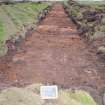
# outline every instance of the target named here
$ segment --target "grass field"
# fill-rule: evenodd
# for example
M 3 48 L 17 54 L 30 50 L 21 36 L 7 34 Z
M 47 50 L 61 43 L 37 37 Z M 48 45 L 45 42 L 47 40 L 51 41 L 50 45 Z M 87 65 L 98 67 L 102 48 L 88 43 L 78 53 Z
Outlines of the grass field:
M 20 34 L 23 38 L 25 35 L 25 33 L 27 29 L 27 27 L 29 28 L 34 25 L 35 25 L 38 20 L 38 18 L 37 18 L 40 12 L 44 9 L 48 7 L 48 4 L 46 3 L 33 3 L 29 2 L 31 3 L 20 3 L 5 5 L 1 5 L 0 8 L 0 52 L 3 52 L 1 53 L 0 54 L 1 56 L 6 54 L 2 51 L 1 45 L 2 47 L 4 46 L 5 48 L 5 44 L 6 40 L 10 39 L 11 37 L 11 36 L 15 38 L 17 38 Z
M 42 100 L 40 97 L 40 88 L 41 84 L 34 84 L 29 86 L 28 86 L 24 88 L 16 88 L 14 87 L 1 91 L 0 96 L 0 104 L 3 105 L 15 105 L 13 104 L 18 105 L 98 105 L 90 95 L 90 94 L 84 91 L 80 90 L 75 90 L 75 92 L 74 92 L 70 90 L 61 90 L 60 88 L 59 92 L 59 96 L 58 99 L 52 100 Z

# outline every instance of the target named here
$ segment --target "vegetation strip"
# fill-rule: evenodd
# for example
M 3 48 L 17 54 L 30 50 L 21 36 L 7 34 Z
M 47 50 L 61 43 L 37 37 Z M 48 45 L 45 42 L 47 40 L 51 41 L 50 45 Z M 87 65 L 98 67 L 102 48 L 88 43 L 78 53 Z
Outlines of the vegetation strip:
M 86 5 L 76 2 L 69 0 L 71 1 L 65 2 L 65 7 L 66 11 L 71 19 L 72 19 L 77 26 L 77 28 L 80 34 L 80 36 L 85 37 L 86 41 L 87 39 L 89 43 L 94 43 L 92 44 L 95 49 L 96 49 L 96 53 L 102 56 L 101 58 L 104 60 L 105 58 L 105 42 L 104 44 L 105 40 L 105 6 L 104 2 L 103 4 L 84 4 Z
M 2 47 L 2 43 L 3 41 L 4 47 L 3 46 L 4 50 L 6 48 L 5 54 L 1 46 L 0 48 L 0 52 L 2 52 L 2 54 L 0 54 L 0 56 L 2 56 L 6 54 L 8 49 L 7 50 L 6 44 L 5 44 L 7 40 L 11 40 L 11 39 L 15 41 L 16 40 L 20 38 L 20 36 L 23 38 L 25 38 L 25 35 L 27 31 L 28 30 L 36 27 L 34 26 L 37 25 L 37 24 L 40 19 L 38 18 L 39 14 L 41 16 L 43 16 L 41 15 L 43 10 L 49 11 L 48 10 L 49 4 L 47 3 L 34 3 L 28 2 L 30 3 L 20 3 L 5 5 L 0 5 L 0 12 L 1 10 L 0 15 L 0 38 L 1 42 L 0 43 Z M 39 17 L 41 18 L 43 17 L 41 17 Z

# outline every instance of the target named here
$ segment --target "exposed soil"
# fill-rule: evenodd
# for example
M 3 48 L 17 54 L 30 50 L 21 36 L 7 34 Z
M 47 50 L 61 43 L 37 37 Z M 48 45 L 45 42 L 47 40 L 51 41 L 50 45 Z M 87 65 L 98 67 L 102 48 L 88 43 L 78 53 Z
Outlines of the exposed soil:
M 37 83 L 41 82 L 42 83 L 46 83 L 57 84 L 64 87 L 68 88 L 74 86 L 87 86 L 100 90 L 104 88 L 105 79 L 104 76 L 104 70 L 105 70 L 104 66 L 99 60 L 93 50 L 90 46 L 86 44 L 84 40 L 80 38 L 77 30 L 75 25 L 74 24 L 67 15 L 64 10 L 63 6 L 61 4 L 57 4 L 55 5 L 54 5 L 49 13 L 46 17 L 40 24 L 32 35 L 26 38 L 26 40 L 19 44 L 15 53 L 14 55 L 14 52 L 8 55 L 4 58 L 1 58 L 0 65 L 0 88 L 9 86 L 10 85 L 14 85 L 18 86 L 26 84 Z

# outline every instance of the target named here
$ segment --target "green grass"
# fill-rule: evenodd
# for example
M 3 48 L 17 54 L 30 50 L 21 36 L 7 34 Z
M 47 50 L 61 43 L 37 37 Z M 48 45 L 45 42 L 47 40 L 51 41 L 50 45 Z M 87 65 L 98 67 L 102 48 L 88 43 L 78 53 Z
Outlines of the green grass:
M 33 3 L 30 2 L 26 3 L 20 3 L 5 5 L 1 5 L 0 8 L 0 42 L 1 40 L 4 44 L 6 40 L 12 36 L 15 38 L 16 36 L 20 35 L 24 37 L 26 35 L 24 35 L 26 31 L 26 27 L 33 26 L 34 23 L 34 25 L 36 24 L 38 20 L 38 16 L 40 12 L 42 12 L 46 7 L 47 9 L 48 5 L 47 3 Z M 1 48 L 0 46 L 0 50 L 2 50 Z
M 73 91 L 75 92 L 71 91 L 65 90 L 67 91 L 60 91 L 60 93 L 59 97 L 62 103 L 63 101 L 64 105 L 97 105 L 93 98 L 89 95 L 90 94 L 82 90 L 77 90 Z
M 4 26 L 2 22 L 0 22 L 0 55 L 3 56 L 7 53 L 7 47 L 5 45 L 5 35 Z
M 77 90 L 79 91 L 74 92 L 76 93 L 70 92 L 69 96 L 70 94 L 70 97 L 80 102 L 84 105 L 96 105 L 96 104 L 93 99 L 94 98 L 90 97 L 90 95 L 84 91 L 83 91 Z
M 31 23 L 35 21 L 35 17 L 36 19 L 39 13 L 40 12 L 49 5 L 45 4 L 38 4 L 32 3 L 34 4 L 30 3 L 23 3 L 25 4 L 21 3 L 17 3 L 19 4 L 6 6 L 4 8 L 5 10 L 11 18 L 13 21 L 15 25 L 16 23 L 16 26 L 21 26 L 26 23 L 30 23 L 31 21 Z
M 78 3 L 84 5 L 101 5 L 105 4 L 105 1 L 99 1 L 87 0 L 78 0 Z
M 59 91 L 58 98 L 53 101 L 52 100 L 46 101 L 48 100 L 42 100 L 40 97 L 40 86 L 42 86 L 42 84 L 34 84 L 29 86 L 28 86 L 24 88 L 17 88 L 13 87 L 8 89 L 2 90 L 0 93 L 0 104 L 3 105 L 98 105 L 94 100 L 89 93 L 82 90 L 74 90 L 76 91 L 64 90 L 60 89 Z
M 0 21 L 0 40 L 2 41 L 4 38 L 4 33 L 5 35 L 3 23 Z
M 105 4 L 100 4 L 102 5 L 93 4 L 95 5 L 90 5 L 90 9 L 91 8 L 94 10 L 99 11 L 103 13 L 105 12 Z

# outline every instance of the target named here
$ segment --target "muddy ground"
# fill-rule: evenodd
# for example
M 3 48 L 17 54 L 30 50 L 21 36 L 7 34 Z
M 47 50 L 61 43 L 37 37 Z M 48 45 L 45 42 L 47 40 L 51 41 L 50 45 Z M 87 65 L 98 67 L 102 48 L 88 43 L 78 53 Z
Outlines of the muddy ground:
M 56 85 L 58 85 L 65 88 L 76 87 L 85 86 L 90 87 L 97 90 L 97 91 L 102 92 L 103 89 L 104 91 L 105 78 L 105 74 L 104 69 L 105 71 L 105 66 L 96 55 L 93 50 L 91 46 L 86 43 L 85 40 L 80 37 L 76 28 L 76 27 L 65 12 L 62 4 L 57 4 L 55 5 L 54 5 L 49 13 L 46 17 L 38 26 L 36 30 L 33 34 L 28 36 L 25 40 L 18 44 L 17 49 L 16 51 L 12 51 L 8 52 L 8 55 L 0 59 L 0 89 L 7 88 L 5 87 L 12 86 L 22 86 L 33 83 L 58 84 Z

